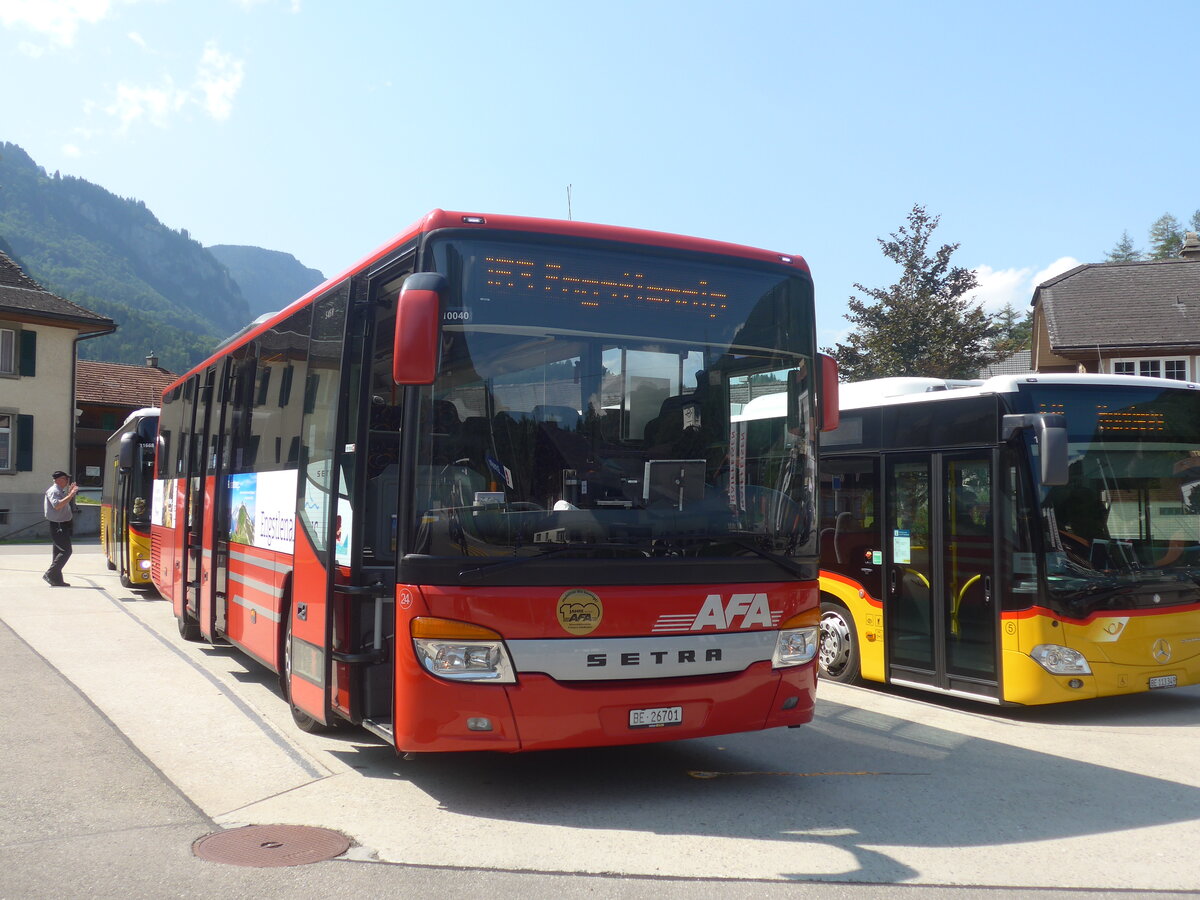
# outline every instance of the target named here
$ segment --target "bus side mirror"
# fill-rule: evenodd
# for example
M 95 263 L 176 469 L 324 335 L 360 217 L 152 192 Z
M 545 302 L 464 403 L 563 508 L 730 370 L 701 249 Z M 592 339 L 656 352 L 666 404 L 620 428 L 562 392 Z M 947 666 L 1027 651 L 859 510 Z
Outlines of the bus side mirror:
M 118 450 L 118 466 L 121 471 L 127 472 L 133 469 L 137 462 L 137 450 L 140 445 L 137 434 L 127 431 L 120 439 Z
M 397 385 L 429 385 L 435 380 L 440 361 L 440 300 L 448 286 L 445 277 L 436 273 L 416 273 L 407 279 L 398 297 L 393 352 L 393 378 Z
M 1068 439 L 1065 418 L 1059 415 L 1041 415 L 1037 428 L 1042 483 L 1046 485 L 1066 485 L 1069 479 L 1068 454 Z
M 1010 414 L 1003 417 L 1004 438 L 1008 440 L 1024 429 L 1034 430 L 1039 448 L 1040 472 L 1041 484 L 1048 486 L 1066 485 L 1069 479 L 1068 435 L 1064 416 L 1057 414 Z
M 839 426 L 840 420 L 839 391 L 839 372 L 836 359 L 826 354 L 819 354 L 821 385 L 821 432 L 834 431 Z

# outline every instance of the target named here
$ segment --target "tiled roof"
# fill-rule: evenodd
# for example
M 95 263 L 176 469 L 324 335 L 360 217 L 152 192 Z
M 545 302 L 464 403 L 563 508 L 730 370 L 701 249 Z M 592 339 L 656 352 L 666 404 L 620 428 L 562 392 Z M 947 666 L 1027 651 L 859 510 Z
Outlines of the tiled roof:
M 129 407 L 133 409 L 160 406 L 163 389 L 177 379 L 176 375 L 160 367 L 138 366 L 78 359 L 76 367 L 76 403 L 91 403 Z
M 983 368 L 980 374 L 980 378 L 988 378 L 996 375 L 1017 374 L 1023 374 L 1031 371 L 1031 361 L 1032 351 L 1027 349 L 1018 352 L 1008 357 L 994 361 Z
M 1035 290 L 1033 303 L 1041 306 L 1054 351 L 1066 349 L 1200 345 L 1200 259 L 1174 259 L 1166 261 L 1092 264 L 1080 266 L 1041 284 Z
M 115 330 L 115 323 L 109 318 L 102 316 L 46 290 L 28 275 L 4 253 L 0 251 L 0 316 L 11 315 L 63 321 L 64 326 L 74 327 L 83 333 L 105 333 Z

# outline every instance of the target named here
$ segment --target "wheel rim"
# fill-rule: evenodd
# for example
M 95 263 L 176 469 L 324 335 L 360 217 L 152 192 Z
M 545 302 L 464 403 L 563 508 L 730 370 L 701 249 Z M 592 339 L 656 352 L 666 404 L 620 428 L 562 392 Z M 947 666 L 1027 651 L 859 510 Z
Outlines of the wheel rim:
M 851 634 L 849 626 L 844 617 L 839 612 L 827 611 L 822 614 L 820 625 L 820 633 L 821 639 L 819 655 L 820 667 L 831 675 L 838 675 L 843 671 L 849 660 L 851 648 Z

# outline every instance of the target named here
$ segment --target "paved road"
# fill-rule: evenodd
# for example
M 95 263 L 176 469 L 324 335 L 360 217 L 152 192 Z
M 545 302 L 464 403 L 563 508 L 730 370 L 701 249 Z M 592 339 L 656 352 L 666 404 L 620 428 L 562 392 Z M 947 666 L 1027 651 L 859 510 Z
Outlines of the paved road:
M 821 897 L 972 896 L 1041 891 L 1041 897 L 1074 896 L 1070 890 L 1196 891 L 1200 886 L 1199 690 L 1194 688 L 1053 709 L 1001 711 L 872 690 L 822 685 L 817 721 L 805 728 L 645 747 L 507 756 L 445 755 L 405 762 L 363 732 L 311 737 L 295 730 L 271 676 L 229 650 L 180 642 L 167 603 L 119 586 L 94 547 L 81 547 L 67 568 L 71 589 L 51 589 L 40 582 L 48 547 L 0 547 L 0 744 L 4 803 L 0 805 L 0 897 L 122 896 L 297 897 L 416 891 L 435 897 L 487 889 L 501 896 Z M 291 869 L 245 869 L 197 860 L 189 848 L 200 835 L 246 823 L 310 824 L 342 830 L 357 842 L 347 858 Z

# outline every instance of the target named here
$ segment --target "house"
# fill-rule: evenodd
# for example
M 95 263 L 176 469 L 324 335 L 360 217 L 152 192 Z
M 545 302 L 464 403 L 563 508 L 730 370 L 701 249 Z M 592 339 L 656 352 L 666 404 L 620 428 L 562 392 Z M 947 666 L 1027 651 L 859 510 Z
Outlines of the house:
M 1025 349 L 1003 358 L 995 360 L 982 368 L 979 377 L 984 379 L 999 375 L 1025 374 L 1031 372 L 1031 350 Z
M 0 251 L 0 539 L 32 536 L 45 533 L 42 499 L 56 468 L 72 472 L 75 422 L 74 385 L 78 342 L 116 331 L 115 322 L 49 292 L 31 278 L 8 256 Z
M 1155 376 L 1200 382 L 1200 237 L 1194 232 L 1188 232 L 1179 259 L 1082 265 L 1038 285 L 1034 292 L 1032 368 L 1040 372 L 1091 372 Z
M 78 416 L 75 435 L 76 479 L 83 491 L 100 488 L 105 446 L 108 439 L 124 422 L 130 413 L 143 408 L 161 406 L 162 390 L 176 379 L 176 375 L 158 366 L 158 357 L 149 356 L 144 366 L 129 365 L 80 359 L 76 364 L 75 404 Z

